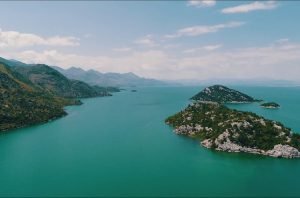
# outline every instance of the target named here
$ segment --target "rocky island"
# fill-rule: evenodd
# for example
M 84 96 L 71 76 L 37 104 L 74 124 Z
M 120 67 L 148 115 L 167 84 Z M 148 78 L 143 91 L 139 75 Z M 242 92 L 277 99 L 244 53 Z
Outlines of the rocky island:
M 206 88 L 191 98 L 192 100 L 201 101 L 208 101 L 222 103 L 248 103 L 260 101 L 262 100 L 253 99 L 255 98 L 240 92 L 236 90 L 231 89 L 222 85 L 215 85 Z
M 268 103 L 264 103 L 260 105 L 261 107 L 271 109 L 276 109 L 280 108 L 280 105 L 274 102 L 266 102 Z
M 198 139 L 204 147 L 220 151 L 233 152 L 243 152 L 270 156 L 274 157 L 291 158 L 300 158 L 300 135 L 292 132 L 291 129 L 278 122 L 266 119 L 254 113 L 241 111 L 230 109 L 218 101 L 224 102 L 229 100 L 214 95 L 218 102 L 214 101 L 195 101 L 182 111 L 166 119 L 166 123 L 173 127 L 176 134 L 183 135 Z M 237 98 L 229 98 L 233 101 L 238 101 L 242 100 L 246 101 L 246 97 L 239 97 Z M 212 90 L 205 88 L 206 92 L 212 93 Z M 255 101 L 247 97 L 249 101 Z M 210 99 L 206 97 L 205 100 Z

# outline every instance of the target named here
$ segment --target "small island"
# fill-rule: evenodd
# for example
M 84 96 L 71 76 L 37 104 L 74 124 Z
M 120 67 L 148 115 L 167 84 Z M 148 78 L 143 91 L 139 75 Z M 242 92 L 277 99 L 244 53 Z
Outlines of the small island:
M 194 101 L 184 110 L 166 119 L 167 124 L 174 128 L 174 132 L 179 135 L 183 135 L 198 139 L 204 147 L 220 151 L 233 152 L 241 152 L 257 154 L 281 158 L 300 158 L 300 134 L 293 133 L 290 128 L 285 127 L 282 123 L 266 119 L 265 118 L 254 113 L 240 111 L 228 108 L 223 103 L 226 101 L 257 101 L 251 97 L 247 97 L 243 94 L 234 90 L 230 92 L 230 97 L 228 94 L 224 95 L 225 99 L 210 88 L 206 88 L 201 92 L 201 97 L 196 97 L 201 100 Z M 222 90 L 220 93 L 225 94 Z
M 191 98 L 192 100 L 199 101 L 208 101 L 222 103 L 248 103 L 262 101 L 260 100 L 254 99 L 254 98 L 250 96 L 233 89 L 231 89 L 222 85 L 215 85 L 206 88 Z
M 280 108 L 280 105 L 274 102 L 266 102 L 268 103 L 264 103 L 260 105 L 261 107 L 271 109 L 276 109 Z

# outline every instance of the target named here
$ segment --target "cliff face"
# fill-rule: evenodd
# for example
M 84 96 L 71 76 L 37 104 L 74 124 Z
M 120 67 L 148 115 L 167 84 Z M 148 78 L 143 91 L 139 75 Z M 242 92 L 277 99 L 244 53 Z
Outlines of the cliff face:
M 198 138 L 203 146 L 217 150 L 231 152 L 245 152 L 266 155 L 276 157 L 280 157 L 291 158 L 300 157 L 300 135 L 292 133 L 291 129 L 284 127 L 281 123 L 269 120 L 250 112 L 242 112 L 230 109 L 220 104 L 212 102 L 197 102 L 190 105 L 184 110 L 168 118 L 165 122 L 174 127 L 175 133 L 182 135 L 186 135 L 194 138 Z
M 250 96 L 247 95 L 236 90 L 230 89 L 224 86 L 220 85 L 215 85 L 206 88 L 191 98 L 192 100 L 201 101 L 209 101 L 221 103 L 234 103 L 232 102 L 241 103 L 254 102 L 259 100 L 256 100 Z

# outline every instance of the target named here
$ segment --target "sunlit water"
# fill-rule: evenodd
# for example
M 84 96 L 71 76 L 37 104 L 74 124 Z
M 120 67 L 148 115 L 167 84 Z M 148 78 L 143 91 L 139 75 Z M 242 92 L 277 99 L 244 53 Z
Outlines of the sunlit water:
M 165 118 L 182 109 L 189 103 L 188 99 L 200 90 L 200 87 L 167 87 L 163 88 L 138 88 L 137 92 L 125 91 L 116 94 L 112 97 L 96 98 L 84 100 L 84 105 L 68 107 L 68 116 L 49 123 L 0 134 L 0 196 L 148 196 L 264 196 L 300 196 L 300 160 L 277 159 L 249 154 L 233 154 L 221 152 L 215 152 L 201 147 L 198 141 L 175 135 L 169 127 L 163 122 Z M 238 89 L 256 97 L 279 103 L 282 107 L 277 110 L 262 109 L 258 104 L 230 105 L 230 107 L 255 112 L 268 118 L 280 121 L 295 131 L 300 132 L 300 88 L 257 88 L 237 87 Z

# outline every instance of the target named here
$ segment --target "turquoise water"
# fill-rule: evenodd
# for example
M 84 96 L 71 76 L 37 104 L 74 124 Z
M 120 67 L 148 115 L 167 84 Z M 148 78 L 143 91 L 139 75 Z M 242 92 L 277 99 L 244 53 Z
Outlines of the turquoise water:
M 201 89 L 194 87 L 168 87 L 164 88 L 141 88 L 136 92 L 124 91 L 112 97 L 88 99 L 84 101 L 85 105 L 66 108 L 70 115 L 50 123 L 22 129 L 0 134 L 0 196 L 139 196 L 245 196 L 300 196 L 300 160 L 277 159 L 247 154 L 232 154 L 208 150 L 200 146 L 199 142 L 185 137 L 175 135 L 169 127 L 164 124 L 164 118 L 184 108 L 188 103 L 188 98 Z M 255 97 L 277 102 L 283 106 L 278 110 L 261 109 L 257 104 L 235 105 L 231 107 L 249 111 L 253 111 L 272 119 L 279 120 L 296 131 L 300 131 L 300 88 L 256 88 L 238 87 L 239 90 L 244 91 Z

